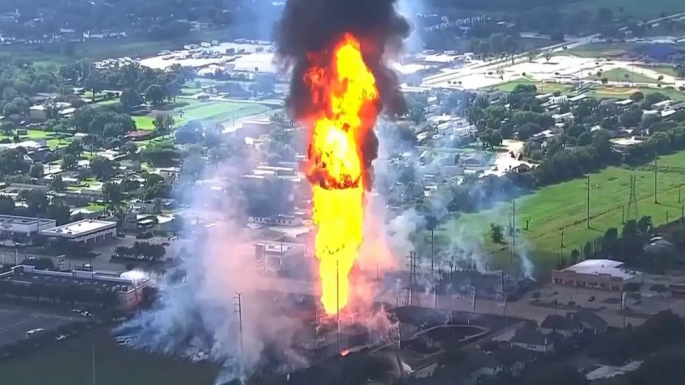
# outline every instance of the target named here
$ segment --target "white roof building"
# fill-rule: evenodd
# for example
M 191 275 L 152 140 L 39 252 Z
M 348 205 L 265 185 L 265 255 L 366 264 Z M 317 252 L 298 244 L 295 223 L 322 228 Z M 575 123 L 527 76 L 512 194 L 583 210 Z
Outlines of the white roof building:
M 562 270 L 556 270 L 552 272 L 552 279 L 555 284 L 596 288 L 610 290 L 622 290 L 624 285 L 639 276 L 638 272 L 624 268 L 622 262 L 605 259 L 589 259 L 566 268 Z

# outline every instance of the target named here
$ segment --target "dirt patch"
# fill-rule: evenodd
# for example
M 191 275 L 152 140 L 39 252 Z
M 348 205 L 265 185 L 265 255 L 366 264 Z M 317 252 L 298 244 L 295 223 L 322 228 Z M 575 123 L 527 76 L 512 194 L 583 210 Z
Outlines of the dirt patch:
M 631 88 L 609 87 L 605 87 L 603 88 L 597 90 L 597 91 L 602 93 L 603 94 L 608 94 L 618 96 L 629 96 L 635 93 L 635 92 L 639 92 L 640 90 L 636 88 Z
M 609 50 L 601 52 L 600 57 L 610 57 L 614 58 L 622 56 L 628 53 L 628 51 L 624 50 Z

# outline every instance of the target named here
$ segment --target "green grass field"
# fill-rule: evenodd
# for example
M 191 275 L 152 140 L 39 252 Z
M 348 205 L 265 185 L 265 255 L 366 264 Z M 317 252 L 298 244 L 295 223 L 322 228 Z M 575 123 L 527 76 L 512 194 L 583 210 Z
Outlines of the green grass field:
M 2 373 L 3 383 L 14 385 L 32 385 L 41 384 L 64 385 L 89 384 L 93 383 L 92 357 L 93 347 L 95 351 L 95 380 L 98 385 L 112 385 L 129 384 L 134 385 L 153 384 L 176 385 L 213 385 L 218 370 L 210 365 L 199 363 L 194 364 L 130 349 L 117 345 L 107 331 L 96 331 L 55 343 L 38 350 L 0 363 L 0 373 Z
M 656 0 L 647 4 L 643 0 L 586 0 L 572 3 L 564 7 L 565 11 L 574 12 L 581 10 L 587 10 L 596 14 L 598 8 L 606 7 L 612 10 L 615 17 L 619 17 L 623 15 L 628 15 L 641 20 L 649 20 L 660 17 L 661 12 L 668 14 L 678 13 L 685 11 L 685 3 L 681 0 Z
M 685 152 L 661 157 L 659 161 L 659 172 L 657 178 L 657 189 L 658 203 L 654 203 L 654 169 L 647 165 L 635 170 L 613 167 L 591 175 L 590 206 L 591 228 L 586 228 L 587 192 L 585 179 L 574 180 L 543 188 L 533 194 L 518 199 L 516 205 L 519 244 L 525 238 L 531 254 L 540 269 L 545 270 L 553 267 L 560 252 L 568 256 L 573 248 L 581 249 L 584 243 L 602 235 L 610 227 L 621 227 L 624 207 L 629 203 L 630 175 L 637 176 L 638 216 L 651 215 L 655 224 L 660 224 L 677 219 L 685 202 L 685 188 L 683 188 L 682 202 L 678 202 L 680 185 L 685 184 Z M 502 224 L 506 229 L 511 220 L 512 206 L 510 202 L 498 204 L 492 209 L 474 214 L 466 214 L 446 225 L 441 235 L 449 237 L 458 234 L 467 240 L 484 243 L 486 250 L 494 254 L 496 264 L 509 263 L 508 244 L 494 244 L 490 237 L 489 228 L 491 223 Z M 564 228 L 564 248 L 561 247 L 561 232 Z M 526 220 L 530 220 L 528 230 L 525 230 Z
M 641 67 L 655 71 L 665 75 L 673 76 L 674 77 L 678 77 L 678 74 L 676 70 L 673 66 L 664 65 L 656 66 L 644 65 L 639 66 Z
M 181 107 L 172 108 L 172 112 L 177 126 L 191 120 L 199 120 L 208 122 L 221 123 L 254 115 L 265 114 L 272 110 L 270 107 L 255 102 L 247 101 L 232 101 L 228 100 L 224 101 L 213 100 L 205 102 L 200 102 L 195 99 L 179 97 L 178 102 Z M 137 128 L 141 130 L 154 130 L 154 116 L 152 114 L 143 116 L 134 116 L 133 118 L 136 123 Z M 179 117 L 181 109 L 184 113 L 183 118 Z
M 558 91 L 562 93 L 570 92 L 571 87 L 567 85 L 558 83 L 542 82 L 537 82 L 522 78 L 522 79 L 510 81 L 492 87 L 496 90 L 507 92 L 511 92 L 519 85 L 535 85 L 539 93 L 553 93 Z
M 615 82 L 622 82 L 645 83 L 657 83 L 657 79 L 639 74 L 639 73 L 632 72 L 624 69 L 617 68 L 607 71 L 603 72 L 601 77 L 593 76 L 589 78 L 592 80 L 601 80 L 601 78 L 606 78 L 610 81 Z

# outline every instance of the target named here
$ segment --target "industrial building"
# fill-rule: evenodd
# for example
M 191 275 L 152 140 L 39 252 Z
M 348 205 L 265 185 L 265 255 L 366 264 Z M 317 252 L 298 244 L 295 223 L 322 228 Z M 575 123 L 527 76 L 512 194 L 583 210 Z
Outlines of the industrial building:
M 117 236 L 117 226 L 116 222 L 104 221 L 88 219 L 57 227 L 55 227 L 41 231 L 42 234 L 53 240 L 61 239 L 79 243 L 96 244 L 110 240 Z
M 60 272 L 34 269 L 34 266 L 20 265 L 13 267 L 10 271 L 0 274 L 0 283 L 8 282 L 12 284 L 27 287 L 34 285 L 41 285 L 49 290 L 54 288 L 53 293 L 65 293 L 71 295 L 76 291 L 95 292 L 110 292 L 115 291 L 118 302 L 117 307 L 128 310 L 136 307 L 144 298 L 142 290 L 149 285 L 150 279 L 144 276 L 129 277 L 112 273 L 81 271 Z M 75 296 L 75 298 L 90 298 L 87 296 Z M 8 292 L 3 290 L 0 294 Z M 65 288 L 70 290 L 61 290 Z
M 639 278 L 639 273 L 623 268 L 623 262 L 604 259 L 589 259 L 561 270 L 556 270 L 552 271 L 552 283 L 559 285 L 608 290 L 617 291 L 622 291 L 626 283 L 635 281 Z
M 31 243 L 31 236 L 41 233 L 43 231 L 55 228 L 57 222 L 53 219 L 26 217 L 4 215 L 0 215 L 0 244 L 7 246 L 23 245 Z

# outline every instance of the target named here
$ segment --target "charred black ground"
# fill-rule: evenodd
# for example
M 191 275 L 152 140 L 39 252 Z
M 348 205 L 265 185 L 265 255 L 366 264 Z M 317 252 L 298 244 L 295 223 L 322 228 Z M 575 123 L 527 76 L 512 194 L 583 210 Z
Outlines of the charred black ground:
M 332 52 L 340 38 L 346 33 L 352 33 L 360 42 L 365 62 L 375 76 L 384 114 L 391 118 L 403 115 L 406 111 L 406 104 L 399 88 L 399 82 L 394 72 L 387 67 L 383 59 L 386 49 L 397 51 L 401 48 L 402 42 L 409 34 L 410 26 L 407 20 L 397 13 L 395 6 L 396 0 L 287 0 L 281 20 L 276 25 L 276 37 L 278 58 L 284 67 L 292 69 L 292 76 L 289 95 L 286 101 L 288 112 L 294 120 L 308 115 L 312 108 L 310 91 L 304 81 L 304 74 L 311 65 L 309 61 L 308 53 Z M 370 136 L 363 141 L 364 160 L 368 163 L 365 178 L 369 178 L 371 163 L 377 156 L 378 140 L 370 129 Z

